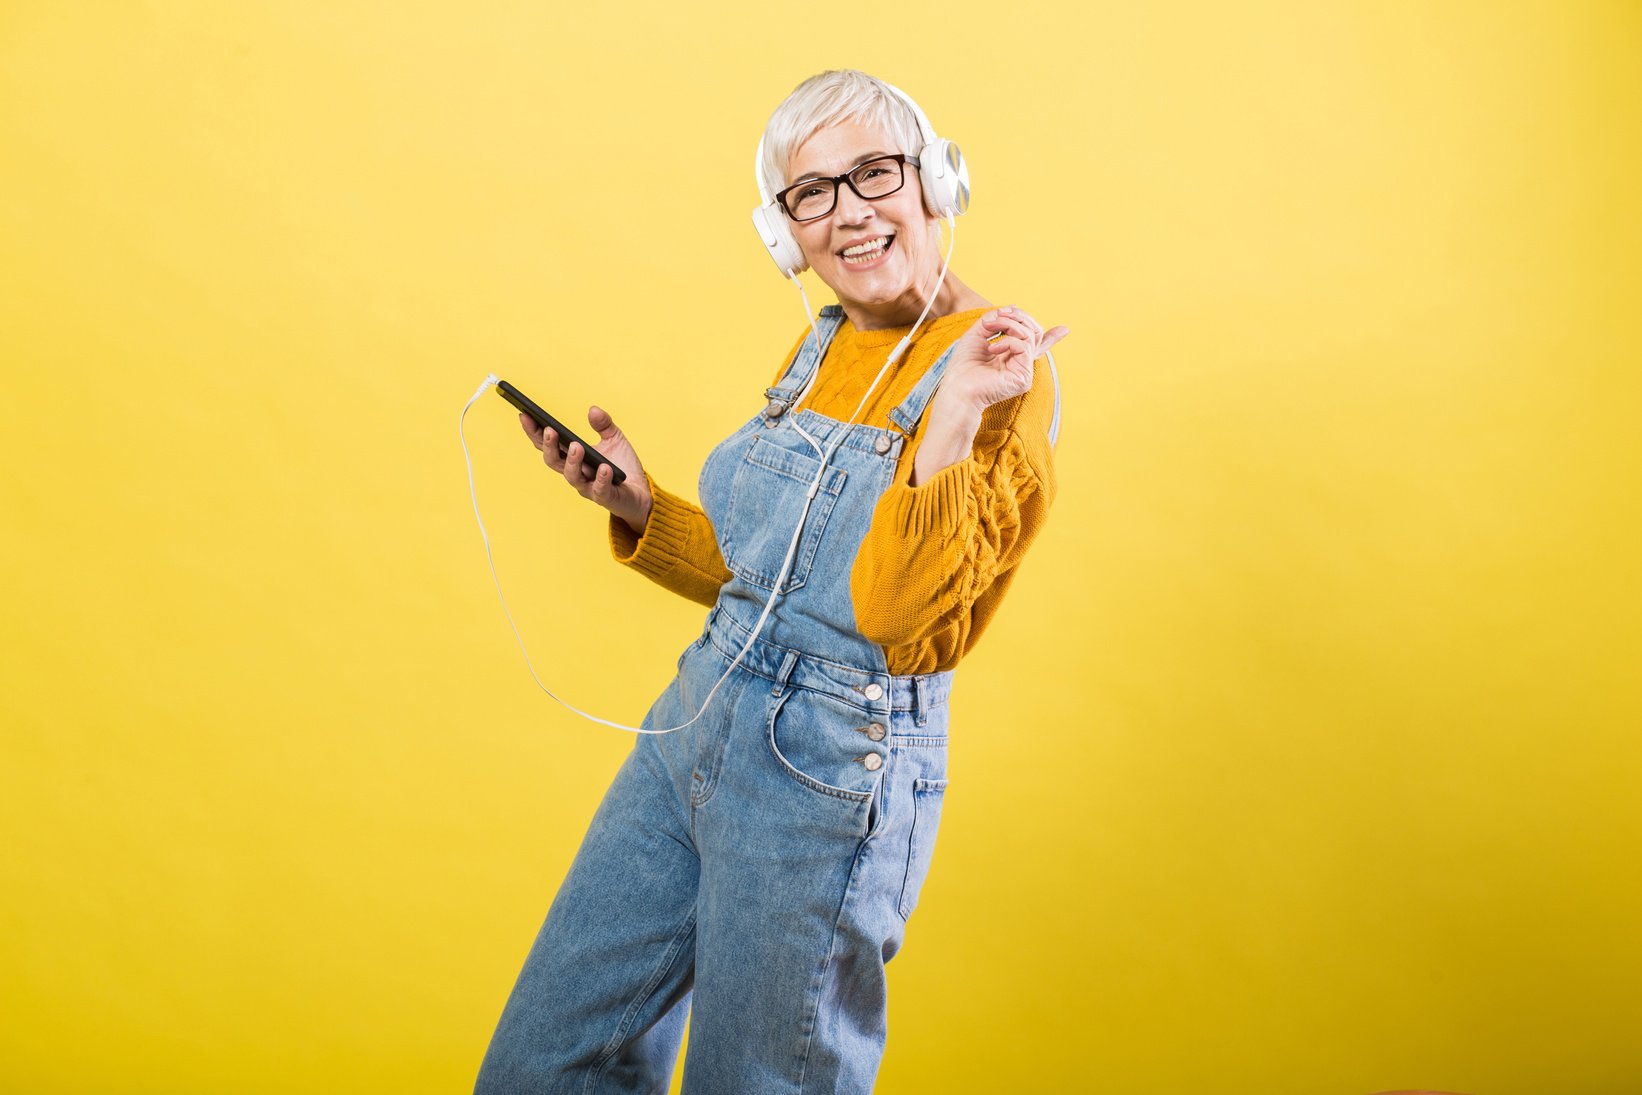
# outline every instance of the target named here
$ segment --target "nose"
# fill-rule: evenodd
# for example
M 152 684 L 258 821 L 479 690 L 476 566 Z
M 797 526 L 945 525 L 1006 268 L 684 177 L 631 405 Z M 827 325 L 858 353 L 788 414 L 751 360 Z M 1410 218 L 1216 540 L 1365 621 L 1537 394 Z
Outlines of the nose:
M 839 187 L 836 199 L 835 218 L 841 224 L 858 224 L 874 215 L 872 203 L 860 197 L 848 185 Z

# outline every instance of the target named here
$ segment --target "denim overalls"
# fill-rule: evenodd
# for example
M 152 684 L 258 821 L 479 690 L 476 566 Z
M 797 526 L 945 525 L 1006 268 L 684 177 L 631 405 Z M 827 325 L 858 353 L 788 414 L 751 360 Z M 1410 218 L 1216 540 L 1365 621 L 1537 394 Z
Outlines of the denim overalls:
M 795 424 L 826 448 L 845 429 L 810 509 L 793 564 L 763 630 L 694 725 L 671 734 L 641 736 L 607 792 L 520 974 L 480 1070 L 477 1092 L 665 1092 L 691 1001 L 684 1090 L 691 1095 L 870 1092 L 886 1035 L 885 962 L 895 954 L 929 866 L 946 783 L 948 672 L 893 678 L 882 649 L 856 631 L 849 574 L 875 508 L 945 369 L 950 347 L 890 416 L 900 432 L 789 410 L 844 319 L 836 304 L 819 315 L 820 347 L 807 338 L 767 406 L 709 454 L 698 486 L 732 579 L 724 585 L 701 634 L 679 657 L 677 674 L 644 718 L 645 728 L 675 726 L 691 718 L 750 637 L 787 552 L 820 458 Z

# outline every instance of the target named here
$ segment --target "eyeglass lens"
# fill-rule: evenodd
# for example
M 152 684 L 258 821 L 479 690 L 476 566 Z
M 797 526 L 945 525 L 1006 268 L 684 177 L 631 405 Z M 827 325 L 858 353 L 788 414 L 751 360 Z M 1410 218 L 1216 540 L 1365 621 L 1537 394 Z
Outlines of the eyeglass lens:
M 864 199 L 880 198 L 895 192 L 903 185 L 904 178 L 902 162 L 893 158 L 884 158 L 859 165 L 848 174 L 847 179 L 857 194 Z M 818 179 L 809 181 L 785 193 L 785 202 L 793 217 L 798 220 L 816 219 L 830 213 L 836 202 L 837 182 L 831 179 Z

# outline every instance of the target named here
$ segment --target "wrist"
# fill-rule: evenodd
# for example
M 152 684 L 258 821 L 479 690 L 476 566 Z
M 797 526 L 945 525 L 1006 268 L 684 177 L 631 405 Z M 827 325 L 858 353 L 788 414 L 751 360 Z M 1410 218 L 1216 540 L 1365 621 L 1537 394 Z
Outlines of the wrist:
M 938 391 L 926 412 L 923 438 L 919 451 L 929 450 L 941 454 L 943 467 L 968 456 L 980 428 L 983 410 L 961 399 L 942 400 Z
M 939 428 L 954 435 L 969 434 L 971 438 L 978 432 L 985 407 L 979 406 L 960 396 L 952 395 L 944 388 L 938 388 L 929 406 L 927 413 L 931 428 Z
M 980 413 L 967 414 L 960 408 L 943 415 L 930 415 L 925 433 L 914 456 L 910 486 L 916 487 L 940 472 L 966 459 L 971 455 L 980 420 Z
M 649 523 L 649 518 L 653 508 L 653 499 L 645 498 L 642 503 L 631 512 L 617 514 L 633 531 L 635 535 L 642 537 Z

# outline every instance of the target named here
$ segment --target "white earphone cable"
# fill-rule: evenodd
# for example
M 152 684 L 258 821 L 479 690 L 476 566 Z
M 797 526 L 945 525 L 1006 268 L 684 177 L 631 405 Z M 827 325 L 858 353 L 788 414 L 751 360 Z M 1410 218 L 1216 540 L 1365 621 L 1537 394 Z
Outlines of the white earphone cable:
M 507 603 L 497 574 L 489 540 L 478 506 L 472 461 L 465 439 L 464 423 L 467 411 L 488 389 L 498 383 L 498 378 L 491 373 L 463 407 L 458 424 L 459 434 L 467 467 L 474 510 L 484 543 L 491 576 L 506 617 L 532 677 L 542 691 L 571 711 L 591 721 L 615 728 L 641 734 L 658 734 L 684 728 L 700 717 L 701 712 L 681 726 L 658 730 L 632 726 L 601 718 L 583 711 L 553 693 L 541 680 L 535 669 Z M 715 684 L 700 709 L 704 711 L 719 685 Z
M 807 491 L 804 508 L 772 590 L 751 634 L 728 668 L 709 691 L 696 715 L 681 725 L 657 730 L 631 726 L 586 713 L 550 691 L 536 672 L 500 585 L 488 536 L 479 510 L 472 459 L 465 438 L 465 416 L 471 406 L 500 379 L 490 373 L 463 407 L 458 419 L 458 432 L 466 464 L 475 516 L 480 530 L 492 579 L 504 612 L 533 680 L 544 693 L 572 712 L 595 723 L 639 734 L 665 734 L 691 726 L 706 710 L 715 694 L 757 639 L 789 572 L 808 514 L 825 474 L 830 458 L 890 366 L 903 354 L 930 310 L 947 273 L 955 245 L 955 217 L 949 214 L 950 243 L 936 285 L 912 329 L 899 341 L 843 428 L 839 429 L 831 445 L 824 450 L 815 439 L 793 421 L 793 428 L 821 455 L 821 468 Z M 795 276 L 792 280 L 798 285 L 818 354 L 822 353 L 819 332 L 802 283 Z M 796 407 L 812 387 L 821 367 L 818 359 L 806 384 L 789 406 Z

